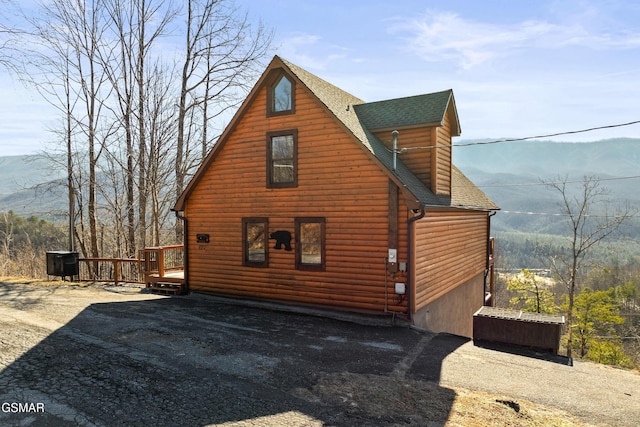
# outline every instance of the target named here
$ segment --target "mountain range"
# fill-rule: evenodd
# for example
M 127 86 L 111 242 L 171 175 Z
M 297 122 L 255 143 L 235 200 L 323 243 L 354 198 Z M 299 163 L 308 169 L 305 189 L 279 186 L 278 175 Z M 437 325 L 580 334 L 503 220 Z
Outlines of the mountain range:
M 462 146 L 453 148 L 453 163 L 502 208 L 492 220 L 494 231 L 516 231 L 532 233 L 562 234 L 566 227 L 559 215 L 560 193 L 543 183 L 567 181 L 569 191 L 578 191 L 585 176 L 600 179 L 599 185 L 608 192 L 606 199 L 610 211 L 623 205 L 640 206 L 640 139 L 622 138 L 586 143 L 563 143 L 543 141 L 511 142 Z M 632 227 L 640 227 L 636 220 Z
M 0 157 L 0 212 L 6 212 L 11 211 L 20 216 L 26 217 L 34 215 L 40 218 L 54 221 L 67 214 L 68 210 L 67 193 L 65 185 L 66 171 L 55 169 L 50 161 L 43 156 L 4 156 Z
M 453 149 L 453 163 L 502 208 L 492 220 L 493 232 L 513 232 L 561 234 L 564 226 L 560 217 L 551 214 L 559 213 L 559 193 L 542 184 L 542 181 L 566 180 L 570 182 L 582 180 L 584 176 L 594 176 L 601 179 L 601 186 L 611 191 L 608 197 L 613 206 L 628 203 L 633 206 L 640 206 L 640 139 L 622 138 L 585 143 L 564 143 L 548 141 L 538 141 L 491 143 L 487 141 L 460 141 Z M 43 157 L 25 156 L 0 157 L 0 211 L 13 210 L 17 215 L 26 216 L 35 215 L 44 219 L 61 220 L 67 212 L 67 196 L 64 184 L 65 170 L 52 170 L 50 162 Z M 640 222 L 636 221 L 633 227 L 639 229 L 635 234 L 640 235 Z M 569 185 L 579 189 L 579 183 Z

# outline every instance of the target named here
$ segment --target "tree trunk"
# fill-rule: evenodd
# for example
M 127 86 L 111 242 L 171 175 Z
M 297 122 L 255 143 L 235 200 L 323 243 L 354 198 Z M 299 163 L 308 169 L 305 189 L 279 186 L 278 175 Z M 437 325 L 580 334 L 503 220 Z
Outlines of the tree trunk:
M 138 49 L 138 65 L 137 69 L 138 95 L 138 117 L 139 139 L 139 162 L 138 160 L 139 174 L 138 190 L 139 196 L 139 240 L 141 247 L 145 247 L 147 238 L 146 234 L 147 230 L 146 218 L 147 214 L 147 196 L 148 192 L 147 183 L 147 175 L 146 134 L 145 117 L 146 119 L 145 104 L 145 89 L 144 85 L 145 79 L 145 57 L 146 53 L 145 44 L 146 10 L 146 4 L 145 0 L 140 1 L 138 16 L 139 22 Z

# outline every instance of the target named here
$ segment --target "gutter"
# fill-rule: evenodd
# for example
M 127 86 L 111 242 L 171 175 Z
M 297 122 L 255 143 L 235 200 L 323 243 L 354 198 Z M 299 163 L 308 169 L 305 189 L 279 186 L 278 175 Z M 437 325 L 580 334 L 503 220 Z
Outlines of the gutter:
M 487 305 L 487 291 L 489 291 L 491 302 L 490 306 L 494 306 L 493 302 L 495 298 L 495 296 L 492 289 L 487 288 L 488 285 L 487 280 L 490 273 L 490 269 L 491 267 L 490 263 L 491 239 L 491 217 L 497 214 L 497 211 L 493 211 L 488 214 L 487 221 L 487 236 L 486 259 L 486 265 L 484 277 L 484 293 L 483 297 L 484 305 Z
M 425 206 L 421 204 L 419 214 L 407 220 L 407 242 L 408 246 L 407 251 L 407 260 L 408 264 L 407 271 L 407 306 L 408 304 L 407 312 L 408 320 L 411 321 L 412 319 L 413 289 L 414 271 L 413 253 L 412 249 L 413 245 L 413 224 L 417 221 L 423 218 L 426 214 Z
M 188 233 L 188 222 L 182 211 L 175 211 L 176 216 L 178 219 L 183 221 L 184 228 L 183 231 L 184 256 L 183 263 L 183 271 L 185 284 L 185 292 L 189 293 L 189 289 L 188 270 L 189 272 L 188 263 L 189 258 Z

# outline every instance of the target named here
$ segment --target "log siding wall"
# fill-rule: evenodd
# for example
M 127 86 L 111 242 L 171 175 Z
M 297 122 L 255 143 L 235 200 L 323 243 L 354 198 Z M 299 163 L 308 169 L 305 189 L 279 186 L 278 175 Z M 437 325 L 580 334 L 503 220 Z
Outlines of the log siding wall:
M 452 141 L 450 133 L 451 129 L 449 114 L 445 114 L 442 126 L 406 128 L 399 130 L 398 142 L 399 157 L 405 164 L 434 194 L 443 195 L 451 195 L 451 171 L 452 151 L 451 147 Z M 391 132 L 387 131 L 378 131 L 373 134 L 384 143 L 390 151 L 393 147 Z M 411 149 L 403 153 L 402 149 Z M 438 148 L 424 148 L 434 146 Z
M 449 114 L 445 114 L 445 118 L 443 126 L 436 129 L 436 141 L 435 145 L 439 148 L 434 149 L 437 154 L 435 167 L 437 176 L 437 182 L 431 187 L 435 194 L 442 195 L 451 195 L 451 185 L 452 145 Z
M 415 271 L 415 311 L 436 300 L 479 274 L 483 273 L 486 267 L 486 256 L 488 237 L 488 231 L 487 224 L 489 220 L 487 211 L 428 211 L 426 216 L 415 223 L 415 249 L 414 253 Z
M 401 150 L 406 148 L 427 147 L 431 146 L 433 141 L 431 128 L 425 127 L 402 129 L 399 130 L 397 145 L 399 151 L 398 156 L 411 171 L 427 186 L 431 188 L 432 181 L 431 178 L 431 163 L 432 149 L 418 149 L 402 152 Z M 376 137 L 385 143 L 390 151 L 393 147 L 391 131 L 374 132 Z
M 393 278 L 387 273 L 385 262 L 389 240 L 389 179 L 376 163 L 354 142 L 306 89 L 298 85 L 295 92 L 296 114 L 266 117 L 267 96 L 264 87 L 245 110 L 237 125 L 187 200 L 185 214 L 189 222 L 189 286 L 191 290 L 237 296 L 272 299 L 382 311 L 386 308 L 393 311 L 406 311 L 406 301 L 393 295 L 394 282 L 406 280 L 405 275 L 399 273 Z M 297 186 L 293 188 L 267 188 L 265 133 L 297 128 Z M 264 268 L 243 266 L 242 218 L 268 217 L 270 233 L 280 230 L 291 231 L 293 251 L 274 250 L 274 240 L 269 241 L 268 266 Z M 326 262 L 325 271 L 303 271 L 295 269 L 295 220 L 301 217 L 317 217 L 325 219 Z M 398 252 L 400 261 L 406 261 L 406 216 L 408 211 L 403 201 L 398 200 Z M 208 233 L 211 237 L 209 244 L 196 243 L 195 236 L 199 233 Z

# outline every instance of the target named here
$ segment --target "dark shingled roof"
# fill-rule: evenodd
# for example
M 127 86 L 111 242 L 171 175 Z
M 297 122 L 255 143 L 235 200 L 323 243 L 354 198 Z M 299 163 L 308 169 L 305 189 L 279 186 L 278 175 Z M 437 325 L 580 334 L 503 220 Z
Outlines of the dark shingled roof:
M 372 130 L 387 129 L 431 125 L 443 125 L 449 104 L 453 101 L 453 90 L 448 90 L 440 92 L 361 104 L 355 106 L 356 113 L 365 127 Z M 458 126 L 451 132 L 456 137 L 460 134 Z M 457 126 L 457 117 L 455 121 Z
M 428 94 L 371 103 L 367 103 L 284 59 L 278 58 L 327 108 L 387 169 L 390 174 L 395 175 L 408 191 L 415 197 L 417 202 L 426 207 L 451 207 L 472 209 L 493 210 L 500 208 L 454 166 L 452 166 L 451 187 L 451 196 L 436 195 L 397 157 L 396 162 L 396 171 L 393 170 L 393 156 L 381 140 L 373 135 L 371 130 L 409 126 L 442 124 L 449 105 L 453 103 L 453 110 L 456 115 L 452 128 L 453 135 L 459 134 L 459 129 L 452 90 Z

